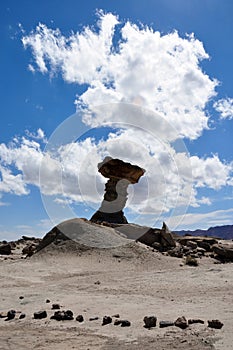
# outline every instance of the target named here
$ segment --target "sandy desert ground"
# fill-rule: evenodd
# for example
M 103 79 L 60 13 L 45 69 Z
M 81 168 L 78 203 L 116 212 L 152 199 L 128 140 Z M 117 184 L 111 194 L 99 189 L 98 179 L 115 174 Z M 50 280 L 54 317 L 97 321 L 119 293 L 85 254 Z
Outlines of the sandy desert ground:
M 233 339 L 232 325 L 233 313 L 233 283 L 232 264 L 219 264 L 214 259 L 203 257 L 197 267 L 184 266 L 181 259 L 165 256 L 139 243 L 134 243 L 113 249 L 92 249 L 85 251 L 72 248 L 72 240 L 55 247 L 49 246 L 27 259 L 16 258 L 13 260 L 8 258 L 0 260 L 1 296 L 0 312 L 14 309 L 26 314 L 25 319 L 19 319 L 18 314 L 10 321 L 0 318 L 0 350 L 43 349 L 104 349 L 130 349 L 189 349 L 196 350 L 211 349 L 222 350 L 232 349 Z M 194 324 L 183 330 L 177 327 L 161 328 L 157 325 L 155 328 L 147 329 L 143 327 L 143 317 L 154 315 L 160 320 L 174 320 L 183 315 L 187 318 L 199 318 L 204 320 L 205 324 Z M 80 323 L 75 320 L 58 322 L 49 318 L 54 312 L 51 308 L 52 303 L 59 303 L 64 310 L 71 309 L 75 316 L 82 313 L 85 322 Z M 131 327 L 120 327 L 113 324 L 101 325 L 103 316 L 120 314 L 120 318 L 130 320 Z M 218 330 L 207 328 L 207 320 L 218 319 L 224 323 L 223 329 Z M 33 313 L 40 310 L 47 310 L 48 317 L 41 320 L 33 319 Z M 99 320 L 89 321 L 89 318 L 97 316 Z M 45 303 L 48 298 L 51 303 Z

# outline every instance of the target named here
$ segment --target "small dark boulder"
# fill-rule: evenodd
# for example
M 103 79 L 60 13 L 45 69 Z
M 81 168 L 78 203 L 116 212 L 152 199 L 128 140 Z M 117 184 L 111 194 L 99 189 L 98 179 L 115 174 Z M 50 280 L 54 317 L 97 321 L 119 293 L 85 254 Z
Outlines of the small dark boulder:
M 26 314 L 25 313 L 21 313 L 19 317 L 19 319 L 22 319 L 26 317 Z
M 79 314 L 81 315 L 77 315 L 76 320 L 76 321 L 80 322 L 80 323 L 84 321 L 84 319 L 83 315 Z
M 54 303 L 56 304 L 52 304 L 52 309 L 55 310 L 59 310 L 60 308 L 60 304 Z
M 47 318 L 47 313 L 44 309 L 44 311 L 39 311 L 34 313 L 34 319 L 40 319 Z
M 99 317 L 97 316 L 95 317 L 93 317 L 89 318 L 89 321 L 94 321 L 99 319 Z
M 102 326 L 112 323 L 112 318 L 109 316 L 105 316 L 103 317 Z
M 130 327 L 131 326 L 131 322 L 127 320 L 121 320 L 121 327 Z
M 177 319 L 174 324 L 176 326 L 182 329 L 186 329 L 188 327 L 188 323 L 185 317 L 183 316 L 178 318 Z
M 11 310 L 7 312 L 7 316 L 6 321 L 7 321 L 11 320 L 15 318 L 16 312 L 15 310 Z
M 120 325 L 122 321 L 118 319 L 117 318 L 114 322 L 114 325 Z
M 121 320 L 117 319 L 114 321 L 114 325 L 118 326 L 116 325 L 121 325 L 121 327 L 130 327 L 131 325 L 130 321 L 126 320 Z
M 208 327 L 217 329 L 221 329 L 223 326 L 224 325 L 221 321 L 217 320 L 208 320 Z
M 174 326 L 174 322 L 172 321 L 160 321 L 159 323 L 159 327 L 162 328 L 173 326 Z
M 204 324 L 204 321 L 200 319 L 189 319 L 188 322 L 189 325 L 197 323 Z
M 157 319 L 157 317 L 153 316 L 145 316 L 143 320 L 145 324 L 144 327 L 149 329 L 153 327 L 156 327 Z

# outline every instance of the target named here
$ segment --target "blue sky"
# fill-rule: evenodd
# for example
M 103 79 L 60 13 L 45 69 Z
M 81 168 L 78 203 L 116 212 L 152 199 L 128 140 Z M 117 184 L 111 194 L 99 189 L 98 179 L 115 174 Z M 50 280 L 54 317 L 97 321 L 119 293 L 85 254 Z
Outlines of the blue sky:
M 136 189 L 131 189 L 126 214 L 130 221 L 159 226 L 164 218 L 172 227 L 179 222 L 177 229 L 189 228 L 193 229 L 233 223 L 232 217 L 233 191 L 232 165 L 233 102 L 232 69 L 233 53 L 232 30 L 233 3 L 229 0 L 192 0 L 111 1 L 45 1 L 1 1 L 1 101 L 2 113 L 0 160 L 0 239 L 10 239 L 25 234 L 42 235 L 58 221 L 72 216 L 89 217 L 98 207 L 104 188 L 104 179 L 95 174 L 96 164 L 104 155 L 112 150 L 112 155 L 142 165 L 147 162 L 147 176 Z M 73 120 L 76 137 L 81 136 L 79 142 L 67 149 L 67 143 L 59 153 L 60 165 L 65 168 L 63 176 L 63 192 L 57 187 L 55 174 L 51 170 L 54 164 L 51 158 L 45 160 L 44 184 L 38 181 L 39 163 L 51 144 L 51 136 L 55 130 L 63 130 L 65 121 L 76 112 L 76 107 L 79 112 Z M 139 118 L 142 108 L 147 108 L 152 112 L 158 112 L 177 132 L 175 139 L 182 140 L 182 148 L 186 147 L 189 157 L 179 164 L 182 152 L 172 149 L 170 139 L 158 143 L 155 124 L 160 122 L 151 115 L 151 128 L 145 127 L 143 137 L 142 128 L 146 123 Z M 98 104 L 111 102 L 136 104 L 138 109 L 123 110 L 116 128 L 112 130 L 114 118 L 104 119 L 100 116 L 85 122 L 81 122 L 81 115 Z M 78 54 L 70 50 L 70 41 L 79 46 L 82 38 L 90 51 L 80 48 Z M 121 116 L 128 113 L 134 113 L 135 119 L 131 127 L 122 127 L 129 121 Z M 184 164 L 192 170 L 193 182 L 185 180 Z M 170 168 L 164 162 L 164 146 L 173 160 Z M 77 186 L 80 179 L 80 192 L 72 193 L 70 186 Z M 177 194 L 177 186 L 184 185 L 184 194 Z M 175 48 L 171 56 L 171 63 L 167 54 L 170 48 Z M 81 132 L 92 128 L 84 139 Z M 153 159 L 149 158 L 148 150 L 156 155 Z M 179 175 L 171 173 L 175 165 Z M 154 132 L 155 143 L 151 137 L 149 131 Z M 153 88 L 162 94 L 152 94 Z M 195 33 L 193 39 L 185 34 Z M 89 36 L 84 31 L 84 27 L 88 28 Z M 161 176 L 155 170 L 161 168 Z M 45 26 L 36 29 L 39 23 Z M 104 122 L 109 128 L 102 128 Z M 76 173 L 82 165 L 82 172 Z M 94 189 L 90 182 L 96 183 Z M 68 43 L 63 45 L 65 37 Z M 176 216 L 174 223 L 171 216 Z M 55 38 L 58 44 L 53 45 Z

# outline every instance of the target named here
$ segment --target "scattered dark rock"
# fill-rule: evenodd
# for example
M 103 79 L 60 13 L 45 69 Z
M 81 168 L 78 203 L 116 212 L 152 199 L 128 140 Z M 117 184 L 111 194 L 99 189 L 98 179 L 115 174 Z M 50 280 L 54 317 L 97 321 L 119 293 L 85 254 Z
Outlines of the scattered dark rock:
M 25 313 L 21 313 L 19 317 L 19 319 L 22 319 L 26 317 L 26 314 Z
M 84 321 L 84 319 L 83 315 L 78 315 L 77 314 L 76 321 L 80 322 L 80 323 Z
M 96 285 L 100 285 L 101 283 L 99 280 L 93 283 Z
M 50 303 L 50 300 L 48 299 L 46 299 L 46 303 Z
M 7 316 L 6 321 L 11 320 L 15 318 L 16 312 L 15 310 L 11 310 L 7 312 Z
M 118 319 L 117 318 L 114 322 L 114 325 L 120 325 L 122 321 Z
M 150 329 L 148 328 L 156 327 L 157 319 L 157 317 L 153 316 L 145 316 L 143 320 L 145 324 L 144 327 Z
M 12 250 L 11 247 L 10 243 L 3 243 L 5 244 L 1 244 L 0 247 L 0 254 L 3 255 L 9 255 L 13 252 L 10 251 Z
M 121 320 L 121 327 L 130 327 L 131 326 L 131 322 L 127 320 Z
M 89 321 L 94 321 L 99 319 L 99 317 L 97 316 L 95 317 L 93 317 L 89 318 Z
M 208 327 L 217 329 L 221 329 L 223 326 L 224 325 L 221 321 L 217 320 L 208 320 Z
M 198 236 L 186 235 L 184 236 L 178 236 L 176 240 L 183 245 L 187 245 L 187 242 L 192 241 L 192 242 L 196 242 L 199 247 L 202 247 L 206 249 L 206 248 L 210 247 L 214 244 L 218 243 L 218 239 L 212 237 Z
M 188 322 L 189 325 L 193 324 L 198 323 L 204 324 L 204 321 L 200 319 L 189 319 Z
M 178 318 L 177 319 L 174 324 L 176 326 L 182 329 L 186 329 L 188 327 L 188 323 L 185 317 L 183 316 Z
M 115 326 L 120 325 L 122 326 L 120 327 L 130 327 L 131 325 L 130 321 L 126 320 L 120 320 L 118 319 L 114 321 L 114 325 L 117 325 Z
M 53 310 L 57 310 L 60 309 L 60 304 L 54 303 L 56 304 L 52 304 L 52 308 Z
M 115 314 L 111 317 L 120 318 L 120 315 L 119 314 Z
M 225 259 L 231 261 L 233 261 L 233 243 L 222 243 L 220 244 L 215 244 L 213 245 L 213 249 L 214 253 L 218 255 L 220 258 Z
M 173 326 L 174 326 L 174 322 L 172 321 L 160 321 L 159 323 L 159 327 L 162 328 Z
M 103 317 L 102 326 L 112 323 L 112 318 L 109 316 L 105 316 Z
M 50 317 L 50 319 L 54 319 L 58 321 L 71 320 L 73 320 L 74 319 L 73 314 L 74 313 L 70 310 L 66 310 L 68 311 L 55 311 L 54 315 Z
M 40 319 L 47 318 L 47 312 L 45 311 L 37 311 L 39 312 L 35 312 L 34 315 L 34 319 Z
M 24 296 L 20 296 L 19 298 L 20 300 L 24 299 Z
M 183 248 L 178 242 L 176 246 L 176 247 L 167 251 L 168 255 L 172 256 L 173 257 L 182 258 L 184 253 Z

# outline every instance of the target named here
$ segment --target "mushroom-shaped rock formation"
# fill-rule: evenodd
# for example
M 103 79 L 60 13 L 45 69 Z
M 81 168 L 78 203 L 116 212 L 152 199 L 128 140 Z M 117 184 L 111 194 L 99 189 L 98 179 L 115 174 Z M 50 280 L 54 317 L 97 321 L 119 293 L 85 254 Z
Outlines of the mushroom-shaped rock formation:
M 98 211 L 94 214 L 90 220 L 93 222 L 106 222 L 120 224 L 128 224 L 126 217 L 124 216 L 123 209 L 126 203 L 127 199 L 127 188 L 129 184 L 134 184 L 138 182 L 140 178 L 145 172 L 145 170 L 136 165 L 134 165 L 125 162 L 119 159 L 114 159 L 110 157 L 106 157 L 102 162 L 98 164 L 98 171 L 105 177 L 109 179 L 105 186 L 105 191 L 104 198 L 100 207 Z

